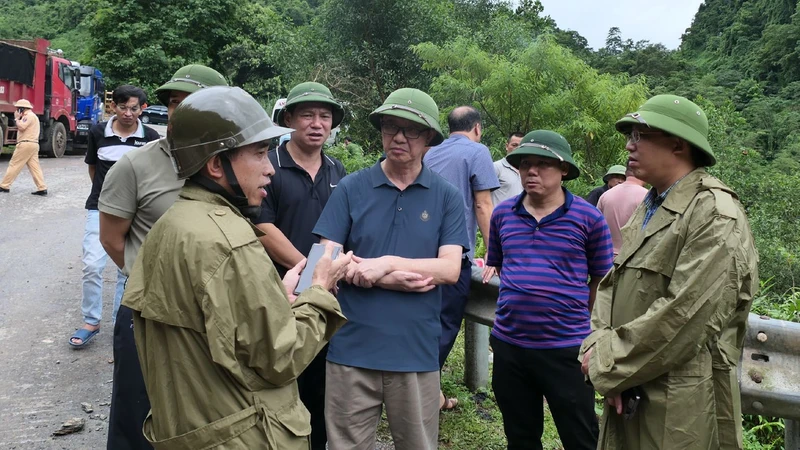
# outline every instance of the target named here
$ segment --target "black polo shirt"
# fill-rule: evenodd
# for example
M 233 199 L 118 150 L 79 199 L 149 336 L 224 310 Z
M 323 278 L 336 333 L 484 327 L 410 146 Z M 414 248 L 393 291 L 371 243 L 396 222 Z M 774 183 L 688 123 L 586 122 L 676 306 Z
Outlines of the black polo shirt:
M 322 153 L 322 165 L 313 181 L 306 170 L 297 165 L 287 150 L 286 141 L 268 155 L 276 172 L 267 188 L 267 196 L 262 205 L 262 212 L 256 223 L 273 223 L 303 255 L 307 256 L 313 244 L 319 241 L 312 231 L 334 189 L 346 174 L 343 164 L 335 158 Z M 276 268 L 282 278 L 288 269 L 276 264 Z
M 109 121 L 96 124 L 89 130 L 85 160 L 86 165 L 95 165 L 95 172 L 90 193 L 85 204 L 86 210 L 98 210 L 98 201 L 104 182 L 107 173 L 111 168 L 124 154 L 133 149 L 141 147 L 154 140 L 161 138 L 156 130 L 143 125 L 139 120 L 136 132 L 125 138 L 119 137 L 113 130 L 112 123 L 116 119 L 114 115 Z

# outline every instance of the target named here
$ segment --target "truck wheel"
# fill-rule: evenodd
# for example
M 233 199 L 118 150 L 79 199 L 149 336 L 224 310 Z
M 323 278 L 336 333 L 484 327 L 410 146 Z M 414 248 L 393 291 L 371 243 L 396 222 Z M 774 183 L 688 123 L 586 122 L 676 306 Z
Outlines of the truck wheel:
M 46 133 L 46 139 L 41 148 L 41 153 L 44 153 L 46 156 L 58 158 L 64 156 L 67 144 L 67 137 L 66 130 L 63 124 L 59 122 L 53 122 Z
M 145 115 L 142 115 L 141 118 L 141 122 L 145 124 L 147 124 L 151 121 L 150 120 L 149 116 Z

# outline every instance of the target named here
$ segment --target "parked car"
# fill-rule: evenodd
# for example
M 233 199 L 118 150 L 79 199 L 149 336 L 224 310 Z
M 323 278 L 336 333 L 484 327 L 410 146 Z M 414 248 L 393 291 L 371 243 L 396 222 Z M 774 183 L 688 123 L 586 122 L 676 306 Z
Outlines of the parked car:
M 160 105 L 152 105 L 154 106 L 149 106 L 142 111 L 140 118 L 141 122 L 146 124 L 150 123 L 155 124 L 167 124 L 168 120 L 167 107 Z

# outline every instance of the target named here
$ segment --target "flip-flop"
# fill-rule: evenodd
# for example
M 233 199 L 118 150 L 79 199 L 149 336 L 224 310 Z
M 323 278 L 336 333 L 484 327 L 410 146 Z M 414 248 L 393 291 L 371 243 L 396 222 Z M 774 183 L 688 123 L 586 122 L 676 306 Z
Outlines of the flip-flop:
M 97 335 L 99 332 L 99 328 L 95 330 L 89 330 L 84 328 L 80 328 L 69 338 L 68 342 L 72 347 L 77 349 L 82 348 L 89 344 L 96 334 Z M 80 339 L 82 343 L 78 344 L 73 342 L 73 339 Z

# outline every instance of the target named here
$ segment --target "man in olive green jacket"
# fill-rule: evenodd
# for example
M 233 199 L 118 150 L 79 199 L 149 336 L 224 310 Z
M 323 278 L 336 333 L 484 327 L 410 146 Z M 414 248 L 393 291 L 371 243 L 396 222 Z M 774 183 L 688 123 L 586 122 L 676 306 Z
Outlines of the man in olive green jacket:
M 649 99 L 640 109 L 617 122 L 617 129 L 628 136 L 629 166 L 637 177 L 654 186 L 622 231 L 623 243 L 612 270 L 600 284 L 592 317 L 592 334 L 583 342 L 580 358 L 590 383 L 607 399 L 600 427 L 599 449 L 742 449 L 741 404 L 736 367 L 741 354 L 749 310 L 758 285 L 756 249 L 744 211 L 734 192 L 703 169 L 717 162 L 707 140 L 708 122 L 701 108 L 683 97 L 660 95 Z
M 293 297 L 304 259 L 281 280 L 258 239 L 259 231 L 246 219 L 256 216 L 274 170 L 267 156 L 268 140 L 293 130 L 272 125 L 270 118 L 255 100 L 239 88 L 209 87 L 187 97 L 172 113 L 167 139 L 179 179 L 188 179 L 176 202 L 158 221 L 147 236 L 134 263 L 122 303 L 134 311 L 134 334 L 152 410 L 142 427 L 145 436 L 156 449 L 309 449 L 310 416 L 300 401 L 295 380 L 345 320 L 338 302 L 329 292 L 346 271 L 352 252 L 331 262 L 332 245 L 317 264 L 312 277 L 312 287 Z

